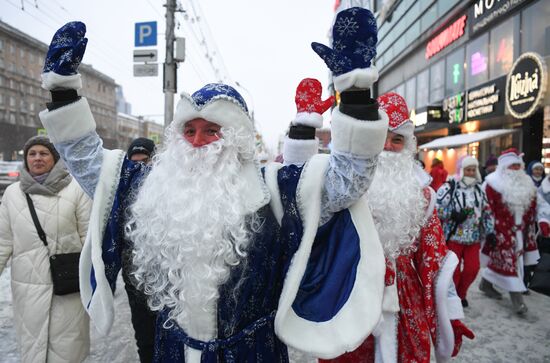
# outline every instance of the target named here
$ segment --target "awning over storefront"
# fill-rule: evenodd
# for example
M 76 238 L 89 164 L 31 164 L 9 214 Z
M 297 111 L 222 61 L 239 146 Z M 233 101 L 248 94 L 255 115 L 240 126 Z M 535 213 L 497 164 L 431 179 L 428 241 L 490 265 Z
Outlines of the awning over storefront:
M 474 133 L 466 134 L 461 134 L 444 137 L 436 139 L 428 143 L 419 146 L 419 149 L 440 149 L 460 146 L 496 137 L 501 136 L 512 133 L 516 131 L 515 129 L 496 129 L 494 130 L 487 130 Z

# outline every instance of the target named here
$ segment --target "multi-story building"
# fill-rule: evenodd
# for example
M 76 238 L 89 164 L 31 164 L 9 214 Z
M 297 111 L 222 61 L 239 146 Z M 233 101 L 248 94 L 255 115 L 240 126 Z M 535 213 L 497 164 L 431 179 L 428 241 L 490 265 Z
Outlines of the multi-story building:
M 0 159 L 13 160 L 21 157 L 21 152 L 24 142 L 32 136 L 45 132 L 38 117 L 38 113 L 47 107 L 45 105 L 50 99 L 49 93 L 40 87 L 43 62 L 48 46 L 43 43 L 0 21 Z M 110 148 L 116 147 L 116 103 L 115 91 L 116 85 L 113 79 L 83 63 L 78 70 L 82 75 L 83 89 L 78 92 L 88 99 L 96 122 L 98 132 L 103 139 L 105 147 Z
M 544 159 L 548 168 L 550 159 L 546 160 L 546 148 L 550 141 L 550 99 L 545 93 L 548 77 L 547 66 L 550 54 L 550 0 L 482 0 L 470 1 L 448 0 L 422 0 L 378 1 L 372 3 L 377 17 L 379 29 L 376 65 L 380 73 L 377 94 L 394 91 L 404 96 L 410 108 L 422 157 L 428 166 L 434 157 L 442 158 L 448 171 L 454 172 L 456 160 L 466 154 L 477 156 L 482 164 L 490 154 L 497 155 L 506 148 L 515 147 L 525 152 L 525 161 Z

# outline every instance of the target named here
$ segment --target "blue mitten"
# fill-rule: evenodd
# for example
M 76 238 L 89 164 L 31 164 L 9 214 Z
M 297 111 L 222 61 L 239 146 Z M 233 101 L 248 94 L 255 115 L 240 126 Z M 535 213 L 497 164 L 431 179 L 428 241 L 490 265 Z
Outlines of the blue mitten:
M 311 44 L 313 49 L 325 62 L 333 74 L 334 85 L 336 90 L 340 92 L 352 87 L 364 89 L 371 88 L 372 84 L 378 79 L 378 71 L 371 63 L 376 54 L 377 32 L 376 20 L 369 10 L 357 7 L 353 7 L 342 11 L 338 13 L 332 30 L 333 38 L 333 49 L 316 42 Z
M 54 34 L 46 56 L 45 62 L 42 75 L 42 87 L 48 90 L 67 89 L 77 89 L 81 88 L 81 80 L 77 70 L 82 60 L 86 47 L 88 39 L 84 37 L 86 32 L 86 27 L 84 23 L 80 22 L 69 22 L 62 27 Z

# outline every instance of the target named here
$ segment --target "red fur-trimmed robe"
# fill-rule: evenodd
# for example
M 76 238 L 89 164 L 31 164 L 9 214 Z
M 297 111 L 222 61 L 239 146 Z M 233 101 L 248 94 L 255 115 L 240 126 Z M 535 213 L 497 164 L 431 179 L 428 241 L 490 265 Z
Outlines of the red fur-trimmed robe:
M 449 262 L 446 275 L 442 280 L 450 279 L 455 266 L 451 260 L 456 259 L 455 255 L 447 249 L 441 224 L 431 204 L 431 212 L 415 243 L 417 247 L 416 251 L 397 257 L 394 264 L 387 262 L 386 283 L 387 289 L 396 283 L 398 304 L 397 312 L 385 316 L 396 317 L 386 328 L 393 329 L 394 341 L 389 345 L 387 340 L 381 343 L 383 350 L 387 350 L 383 355 L 383 361 L 408 363 L 413 362 L 430 363 L 430 339 L 437 346 L 438 335 L 445 335 L 449 338 L 450 319 L 462 318 L 462 306 L 451 311 L 445 323 L 438 318 L 437 304 L 446 305 L 447 295 L 436 294 L 436 283 L 443 265 Z M 382 354 L 376 346 L 377 332 L 374 332 L 375 337 L 369 336 L 362 345 L 354 351 L 331 360 L 320 360 L 320 362 L 347 363 L 375 363 L 375 354 Z M 431 193 L 430 189 L 426 188 L 424 193 L 429 202 L 434 197 Z M 437 331 L 441 324 L 448 327 L 444 331 Z M 458 297 L 454 307 L 461 304 Z M 390 345 L 397 344 L 397 351 Z M 453 336 L 451 346 L 454 342 Z
M 486 244 L 482 247 L 482 263 L 488 267 L 483 272 L 483 277 L 492 283 L 508 291 L 526 291 L 521 276 L 523 272 L 517 268 L 522 265 L 535 265 L 539 257 L 536 242 L 535 228 L 536 218 L 536 194 L 531 203 L 522 216 L 515 216 L 503 199 L 502 194 L 492 187 L 490 182 L 486 184 L 486 194 L 490 205 L 495 217 L 495 232 L 497 239 L 495 249 Z

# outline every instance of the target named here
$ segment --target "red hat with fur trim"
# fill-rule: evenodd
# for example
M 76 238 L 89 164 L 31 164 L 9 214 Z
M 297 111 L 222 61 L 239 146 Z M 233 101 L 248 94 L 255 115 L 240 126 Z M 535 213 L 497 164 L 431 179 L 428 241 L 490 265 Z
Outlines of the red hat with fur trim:
M 519 164 L 523 166 L 523 160 L 522 158 L 524 154 L 519 152 L 516 148 L 510 148 L 501 152 L 501 154 L 498 159 L 498 167 L 502 169 L 505 169 L 514 164 Z
M 389 122 L 389 130 L 406 137 L 412 137 L 414 133 L 414 126 L 412 122 L 409 118 L 409 110 L 403 97 L 398 94 L 393 92 L 389 92 L 378 97 L 377 99 L 380 108 L 388 114 Z
M 296 92 L 295 101 L 297 109 L 297 114 L 295 118 L 292 122 L 292 125 L 297 125 L 308 126 L 318 128 L 322 127 L 323 122 L 323 118 L 322 114 L 334 104 L 334 97 L 332 96 L 323 101 L 321 97 L 322 95 L 322 85 L 317 79 L 307 78 L 301 81 L 297 88 Z

